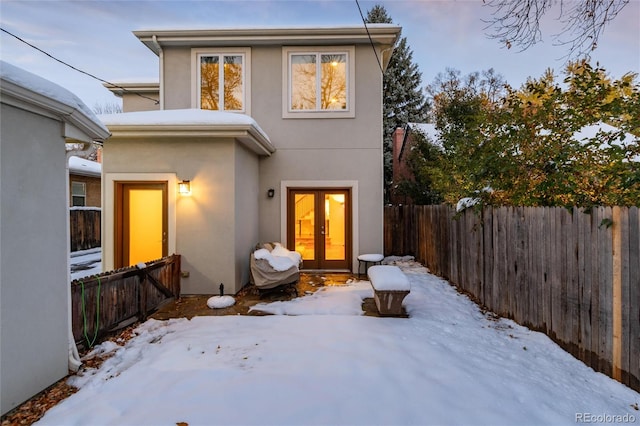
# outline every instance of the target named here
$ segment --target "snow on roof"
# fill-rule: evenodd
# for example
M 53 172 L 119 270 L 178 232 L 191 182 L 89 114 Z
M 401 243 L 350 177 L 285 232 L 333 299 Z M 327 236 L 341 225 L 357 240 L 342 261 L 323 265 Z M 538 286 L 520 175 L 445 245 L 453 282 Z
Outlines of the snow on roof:
M 142 111 L 99 115 L 100 120 L 113 131 L 117 131 L 116 127 L 121 127 L 125 131 L 132 128 L 149 132 L 150 131 L 162 133 L 172 127 L 188 130 L 190 128 L 198 128 L 207 131 L 238 132 L 242 133 L 249 132 L 259 145 L 258 151 L 262 150 L 266 153 L 276 152 L 268 136 L 253 118 L 245 114 L 197 109 L 172 109 L 168 110 Z
M 217 126 L 222 126 L 226 125 L 231 126 L 252 126 L 259 128 L 257 122 L 249 116 L 244 114 L 198 109 L 172 109 L 168 110 L 142 111 L 99 115 L 99 119 L 107 126 L 129 126 L 133 125 L 142 126 L 173 125 L 177 126 L 188 125 Z
M 90 108 L 86 106 L 80 98 L 68 90 L 50 81 L 6 62 L 0 60 L 0 76 L 3 83 L 0 86 L 5 86 L 3 89 L 8 89 L 5 85 L 5 81 L 28 91 L 55 101 L 77 111 L 83 115 L 97 126 L 108 136 L 108 130 L 104 126 L 97 118 Z
M 70 173 L 75 174 L 85 175 L 92 176 L 101 176 L 101 172 L 102 168 L 100 163 L 82 158 L 75 156 L 71 156 L 69 159 L 69 169 Z

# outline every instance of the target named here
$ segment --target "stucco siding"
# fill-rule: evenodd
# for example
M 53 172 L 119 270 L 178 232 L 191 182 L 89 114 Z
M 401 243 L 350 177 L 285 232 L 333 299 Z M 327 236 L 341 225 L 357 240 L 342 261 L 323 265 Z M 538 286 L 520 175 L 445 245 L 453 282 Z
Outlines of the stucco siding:
M 219 283 L 224 283 L 227 293 L 238 291 L 246 274 L 236 266 L 236 250 L 247 250 L 247 243 L 257 237 L 257 231 L 249 231 L 252 222 L 257 222 L 257 211 L 249 200 L 255 193 L 257 170 L 257 160 L 251 158 L 252 154 L 237 145 L 233 139 L 215 139 L 131 140 L 112 138 L 105 144 L 103 170 L 105 176 L 121 173 L 173 173 L 178 180 L 187 179 L 191 181 L 191 196 L 178 196 L 168 203 L 175 203 L 176 212 L 175 245 L 176 252 L 182 255 L 182 270 L 189 272 L 189 278 L 182 278 L 182 294 L 218 294 Z M 113 233 L 106 231 L 103 236 L 105 253 L 113 251 Z M 113 200 L 104 198 L 104 210 L 113 209 Z M 243 226 L 249 229 L 242 229 L 243 236 L 237 237 L 238 229 Z M 237 174 L 242 174 L 240 184 L 236 184 Z M 114 266 L 105 261 L 107 269 Z
M 164 102 L 164 109 L 180 109 L 191 108 L 191 48 L 167 48 L 163 50 L 164 64 L 163 72 Z
M 2 136 L 0 147 L 0 241 L 1 262 L 0 269 L 0 341 L 0 379 L 1 413 L 6 412 L 67 374 L 68 330 L 68 312 L 67 297 L 70 291 L 67 272 L 67 217 L 65 153 L 61 122 L 2 104 L 0 115 L 0 132 Z
M 152 93 L 143 93 L 144 97 L 140 96 L 135 93 L 124 93 L 122 96 L 122 104 L 123 112 L 142 111 L 152 111 L 160 109 L 160 105 L 158 102 L 157 104 L 151 99 L 160 100 L 160 92 L 154 92 Z
M 241 145 L 236 145 L 235 152 L 235 257 L 236 274 L 235 293 L 249 282 L 249 260 L 252 249 L 259 241 L 259 229 L 258 225 L 259 211 L 258 198 L 266 197 L 266 193 L 260 193 L 258 184 L 259 174 L 259 165 L 258 158 Z
M 356 118 L 332 119 L 282 119 L 282 96 L 256 97 L 261 93 L 273 94 L 273 87 L 282 88 L 281 49 L 254 49 L 253 60 L 256 67 L 272 67 L 279 72 L 262 73 L 254 78 L 253 116 L 269 135 L 277 150 L 273 156 L 260 159 L 260 191 L 265 191 L 269 188 L 280 188 L 280 182 L 287 180 L 304 181 L 358 181 L 359 199 L 353 201 L 358 204 L 358 217 L 354 217 L 354 236 L 359 234 L 358 241 L 354 241 L 354 249 L 363 252 L 382 252 L 383 203 L 382 98 L 382 76 L 370 46 L 356 46 L 356 85 L 354 94 L 356 98 Z M 282 218 L 286 213 L 281 206 L 280 197 L 287 196 L 279 190 L 274 200 L 260 198 L 260 240 L 277 240 L 282 238 Z
M 281 227 L 286 212 L 281 205 L 282 197 L 287 197 L 280 185 L 282 181 L 296 181 L 325 182 L 321 186 L 334 186 L 332 182 L 354 181 L 358 183 L 358 195 L 353 201 L 356 206 L 353 219 L 354 231 L 358 230 L 358 240 L 354 241 L 354 250 L 361 252 L 380 252 L 383 246 L 382 224 L 383 220 L 381 161 L 380 151 L 373 149 L 366 150 L 346 149 L 339 150 L 341 155 L 336 155 L 335 150 L 321 149 L 309 149 L 305 150 L 284 150 L 271 157 L 262 159 L 260 164 L 261 190 L 270 185 L 277 189 L 274 199 L 260 199 L 260 239 L 269 241 L 281 239 L 283 234 Z M 359 167 L 363 164 L 368 164 L 373 167 Z

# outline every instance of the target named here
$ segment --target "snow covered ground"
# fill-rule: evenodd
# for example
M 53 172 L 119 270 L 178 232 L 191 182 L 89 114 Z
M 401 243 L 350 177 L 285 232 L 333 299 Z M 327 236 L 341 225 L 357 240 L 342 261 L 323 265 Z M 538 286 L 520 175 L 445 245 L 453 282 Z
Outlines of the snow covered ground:
M 346 287 L 325 287 L 314 294 L 290 301 L 265 304 L 258 308 L 276 314 L 272 316 L 224 316 L 144 322 L 137 330 L 137 336 L 122 347 L 106 342 L 95 350 L 115 354 L 99 368 L 69 380 L 81 390 L 47 412 L 38 425 L 116 424 L 121 425 L 169 425 L 184 421 L 190 425 L 432 425 L 522 425 L 626 422 L 640 424 L 640 394 L 597 372 L 568 355 L 543 334 L 531 331 L 508 320 L 496 320 L 482 314 L 476 305 L 441 279 L 431 275 L 416 262 L 398 262 L 411 281 L 411 292 L 404 301 L 410 319 L 364 317 L 360 307 L 362 299 L 373 295 L 367 281 L 352 282 Z
M 102 272 L 101 267 L 101 247 L 91 249 L 73 252 L 71 254 L 71 280 L 73 280 L 92 275 L 98 274 Z

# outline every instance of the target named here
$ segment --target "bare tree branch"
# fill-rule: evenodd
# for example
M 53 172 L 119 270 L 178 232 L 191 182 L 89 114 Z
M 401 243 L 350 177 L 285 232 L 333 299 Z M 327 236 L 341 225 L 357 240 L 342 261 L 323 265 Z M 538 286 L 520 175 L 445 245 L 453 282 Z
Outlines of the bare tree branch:
M 540 29 L 540 24 L 544 15 L 555 6 L 559 5 L 560 11 L 557 19 L 563 26 L 560 32 L 552 35 L 555 45 L 568 47 L 567 58 L 580 57 L 588 57 L 590 52 L 597 48 L 598 40 L 605 28 L 631 0 L 484 0 L 484 4 L 493 9 L 492 14 L 493 18 L 485 22 L 489 24 L 485 29 L 493 28 L 493 33 L 487 36 L 497 39 L 507 47 L 518 46 L 522 52 L 542 40 L 542 33 Z

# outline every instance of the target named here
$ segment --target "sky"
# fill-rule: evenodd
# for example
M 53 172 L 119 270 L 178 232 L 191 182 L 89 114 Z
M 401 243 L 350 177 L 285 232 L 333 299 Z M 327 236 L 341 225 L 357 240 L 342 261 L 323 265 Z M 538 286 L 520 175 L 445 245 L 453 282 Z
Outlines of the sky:
M 267 316 L 212 316 L 145 322 L 135 330 L 133 340 L 101 343 L 89 356 L 111 355 L 99 369 L 88 369 L 68 381 L 81 390 L 48 411 L 37 425 L 156 425 L 160 424 L 221 425 L 515 425 L 638 424 L 640 394 L 577 361 L 543 334 L 480 311 L 479 307 L 443 280 L 428 273 L 426 268 L 406 258 L 387 258 L 384 262 L 395 262 L 407 276 L 412 289 L 403 302 L 409 318 L 377 318 L 362 315 L 362 300 L 373 295 L 368 281 L 351 281 L 345 286 L 320 288 L 316 293 L 288 301 L 258 304 L 254 309 L 274 314 Z
M 1 0 L 0 5 L 0 26 L 67 63 L 107 81 L 152 81 L 158 79 L 158 58 L 133 35 L 132 31 L 142 29 L 197 28 L 256 26 L 361 25 L 362 21 L 355 0 L 219 1 L 108 0 Z M 507 49 L 497 40 L 488 38 L 487 20 L 492 12 L 478 0 L 424 0 L 414 1 L 396 0 L 376 1 L 360 0 L 360 6 L 364 14 L 377 3 L 383 4 L 394 23 L 401 26 L 422 76 L 423 85 L 432 82 L 437 74 L 449 68 L 459 69 L 463 74 L 493 68 L 513 86 L 518 87 L 530 77 L 540 77 L 548 67 L 560 75 L 565 64 L 566 46 L 555 46 L 553 36 L 560 28 L 556 9 L 542 22 L 543 42 L 523 52 L 515 48 Z M 0 59 L 50 80 L 73 92 L 91 108 L 119 102 L 100 82 L 74 71 L 0 31 Z M 640 72 L 640 0 L 631 0 L 625 9 L 605 30 L 592 57 L 593 61 L 597 61 L 615 78 L 629 72 Z

